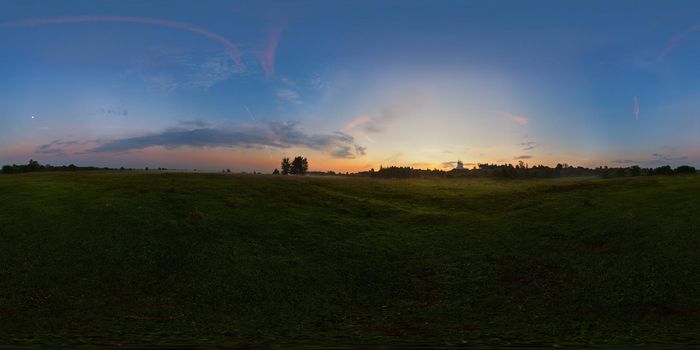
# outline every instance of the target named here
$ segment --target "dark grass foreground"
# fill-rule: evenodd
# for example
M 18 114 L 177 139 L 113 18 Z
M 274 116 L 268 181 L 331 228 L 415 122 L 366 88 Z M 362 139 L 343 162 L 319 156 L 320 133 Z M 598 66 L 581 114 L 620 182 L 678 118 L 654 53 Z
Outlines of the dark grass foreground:
M 604 180 L 496 181 L 484 180 L 389 180 L 176 174 L 58 173 L 0 175 L 0 345 L 206 345 L 244 346 L 427 345 L 450 346 L 491 345 L 665 345 L 698 343 L 700 328 L 700 177 L 663 177 Z

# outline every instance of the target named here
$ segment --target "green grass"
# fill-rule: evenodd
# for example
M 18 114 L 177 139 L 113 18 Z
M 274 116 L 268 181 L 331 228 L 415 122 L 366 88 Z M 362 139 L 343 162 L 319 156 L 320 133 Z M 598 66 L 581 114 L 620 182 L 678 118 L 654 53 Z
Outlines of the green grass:
M 334 178 L 80 172 L 0 175 L 0 345 L 85 344 L 112 345 L 313 345 L 503 345 L 688 344 L 700 338 L 700 177 L 664 177 L 530 181 L 467 180 L 385 180 Z

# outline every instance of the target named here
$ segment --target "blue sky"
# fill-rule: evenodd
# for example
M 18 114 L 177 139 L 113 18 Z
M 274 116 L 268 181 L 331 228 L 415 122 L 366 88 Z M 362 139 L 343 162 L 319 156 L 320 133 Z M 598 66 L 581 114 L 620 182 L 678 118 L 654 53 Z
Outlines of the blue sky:
M 700 106 L 697 63 L 700 56 L 700 3 L 687 1 L 279 1 L 87 1 L 59 2 L 5 1 L 0 14 L 0 163 L 25 162 L 29 157 L 52 164 L 72 163 L 88 165 L 222 169 L 270 171 L 282 156 L 307 155 L 314 170 L 364 170 L 384 164 L 447 168 L 460 158 L 464 163 L 525 161 L 531 164 L 623 165 L 700 164 Z

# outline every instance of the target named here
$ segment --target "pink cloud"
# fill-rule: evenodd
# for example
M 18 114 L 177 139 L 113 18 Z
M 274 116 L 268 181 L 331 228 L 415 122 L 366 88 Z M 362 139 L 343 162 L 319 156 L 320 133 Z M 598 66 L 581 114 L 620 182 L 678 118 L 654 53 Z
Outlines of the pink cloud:
M 667 45 L 658 56 L 658 60 L 664 59 L 685 37 L 692 32 L 700 29 L 700 25 L 695 25 L 675 35 L 670 39 Z
M 509 112 L 499 111 L 495 111 L 494 113 L 498 114 L 508 119 L 509 121 L 518 125 L 524 125 L 528 124 L 529 120 L 527 117 L 510 113 Z
M 122 16 L 73 16 L 69 17 L 58 17 L 39 19 L 31 19 L 8 22 L 0 24 L 0 26 L 28 26 L 58 24 L 78 23 L 93 22 L 120 22 L 129 23 L 150 24 L 179 29 L 198 34 L 223 44 L 231 57 L 237 64 L 241 63 L 238 50 L 234 43 L 220 35 L 190 24 L 154 18 Z
M 510 117 L 510 120 L 515 123 L 519 125 L 524 125 L 528 123 L 528 119 L 526 117 L 514 115 L 515 116 Z
M 264 50 L 259 57 L 260 63 L 265 73 L 266 78 L 273 76 L 275 72 L 275 63 L 276 51 L 278 46 L 279 40 L 282 30 L 281 28 L 274 28 L 269 30 L 268 29 L 268 34 L 267 39 Z
M 349 122 L 342 130 L 342 131 L 346 132 L 366 123 L 370 122 L 373 119 L 369 116 L 367 115 L 363 115 Z

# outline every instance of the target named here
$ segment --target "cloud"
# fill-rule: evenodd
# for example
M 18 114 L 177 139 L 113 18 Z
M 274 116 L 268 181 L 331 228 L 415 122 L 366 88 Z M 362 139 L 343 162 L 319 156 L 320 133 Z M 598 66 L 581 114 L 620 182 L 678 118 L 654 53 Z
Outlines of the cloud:
M 322 90 L 325 88 L 326 84 L 324 80 L 319 76 L 318 76 L 311 78 L 308 83 L 313 88 L 317 90 Z
M 69 152 L 69 147 L 74 146 L 80 145 L 83 143 L 79 141 L 65 141 L 60 139 L 56 139 L 46 144 L 39 145 L 34 153 L 41 154 L 52 156 L 66 156 Z
M 209 123 L 199 119 L 194 119 L 196 120 L 190 120 L 182 121 L 179 123 L 181 126 L 188 127 L 202 128 L 206 127 L 210 124 Z
M 355 158 L 350 146 L 340 146 L 339 148 L 331 152 L 331 155 L 335 158 Z
M 657 58 L 659 60 L 663 59 L 675 49 L 686 36 L 692 32 L 696 31 L 700 28 L 700 24 L 691 27 L 675 35 L 671 38 L 666 46 L 662 51 Z
M 38 19 L 28 19 L 2 23 L 0 26 L 29 26 L 76 23 L 97 22 L 115 22 L 145 24 L 151 24 L 183 30 L 198 34 L 207 38 L 223 44 L 231 58 L 238 64 L 241 64 L 240 55 L 235 44 L 226 38 L 218 34 L 209 31 L 200 27 L 186 23 L 172 21 L 154 18 L 125 16 L 71 16 L 69 17 L 57 17 Z
M 174 53 L 170 50 L 152 50 L 139 66 L 131 71 L 141 76 L 143 80 L 162 93 L 167 95 L 176 90 L 185 89 L 207 89 L 222 81 L 229 79 L 244 72 L 244 67 L 233 63 L 227 55 L 218 55 L 201 59 L 196 58 L 196 55 L 190 55 L 182 53 Z
M 265 73 L 266 78 L 269 78 L 274 75 L 275 71 L 275 58 L 280 36 L 282 29 L 280 28 L 274 28 L 268 30 L 267 38 L 264 50 L 258 57 L 261 65 Z
M 531 159 L 534 157 L 530 155 L 521 155 L 519 156 L 514 157 L 515 160 L 520 160 Z
M 493 113 L 497 114 L 509 120 L 509 121 L 518 125 L 524 125 L 528 124 L 529 121 L 527 117 L 503 111 L 494 111 Z
M 509 119 L 513 122 L 519 125 L 524 125 L 528 123 L 528 119 L 526 117 L 518 116 L 513 116 Z
M 640 163 L 633 160 L 624 159 L 622 160 L 614 160 L 611 162 L 618 164 L 627 164 Z
M 684 162 L 688 160 L 688 156 L 674 156 L 670 154 L 662 153 L 652 153 L 653 159 L 644 163 L 647 167 L 656 167 L 664 165 L 679 165 Z
M 634 100 L 633 109 L 632 111 L 636 121 L 637 120 L 639 119 L 640 110 L 639 101 L 637 96 L 634 96 Z
M 342 130 L 346 132 L 351 130 L 361 125 L 372 121 L 371 117 L 367 115 L 363 115 L 361 116 L 356 118 L 349 122 Z
M 103 108 L 99 109 L 99 113 L 100 113 L 107 116 L 127 116 L 129 112 L 127 109 L 118 107 L 112 107 L 108 108 Z
M 396 152 L 388 157 L 381 160 L 380 159 L 380 163 L 384 164 L 385 163 L 395 163 L 399 161 L 403 156 L 403 153 L 399 152 Z
M 686 160 L 688 157 L 685 156 L 675 157 L 669 154 L 653 153 L 652 156 L 656 159 L 654 160 L 665 161 L 673 161 Z
M 267 146 L 279 148 L 303 147 L 328 153 L 337 158 L 355 158 L 366 154 L 366 149 L 355 142 L 353 137 L 341 132 L 336 132 L 328 134 L 307 134 L 300 130 L 296 122 L 271 122 L 266 124 L 244 125 L 234 129 L 201 128 L 191 129 L 171 129 L 160 133 L 114 140 L 102 144 L 88 151 L 94 153 L 109 153 L 124 152 L 158 146 L 169 148 L 175 148 L 184 146 L 195 147 L 207 147 L 258 148 Z
M 403 115 L 408 113 L 405 107 L 394 105 L 392 106 L 385 106 L 376 114 L 372 116 L 368 115 L 362 115 L 350 121 L 342 130 L 348 132 L 355 129 L 359 129 L 369 133 L 378 133 L 383 131 L 387 123 L 399 118 Z
M 540 145 L 534 142 L 530 141 L 528 142 L 524 142 L 517 145 L 524 147 L 523 148 L 523 150 L 530 150 L 534 149 Z
M 236 65 L 232 65 L 230 60 L 226 57 L 222 56 L 216 56 L 209 58 L 200 64 L 197 67 L 191 77 L 190 87 L 199 87 L 208 88 L 220 81 L 226 80 L 236 74 L 244 72 L 242 68 Z
M 278 98 L 279 99 L 288 103 L 293 104 L 302 104 L 302 102 L 299 94 L 295 91 L 290 89 L 284 88 L 280 89 L 278 89 L 276 93 Z

